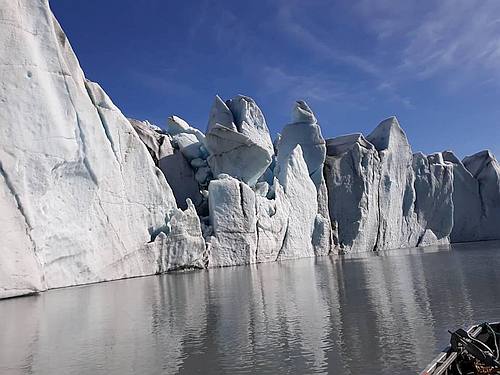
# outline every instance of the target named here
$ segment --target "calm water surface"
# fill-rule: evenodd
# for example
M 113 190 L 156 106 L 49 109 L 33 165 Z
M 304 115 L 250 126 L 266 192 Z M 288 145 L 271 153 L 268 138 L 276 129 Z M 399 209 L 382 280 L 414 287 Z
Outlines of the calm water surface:
M 500 320 L 500 242 L 455 245 L 452 249 L 400 250 L 362 257 L 310 259 L 249 267 L 238 267 L 127 280 L 82 287 L 50 291 L 37 296 L 0 301 L 0 374 L 220 374 L 259 373 L 404 374 L 417 373 L 449 342 L 446 330 L 488 320 Z

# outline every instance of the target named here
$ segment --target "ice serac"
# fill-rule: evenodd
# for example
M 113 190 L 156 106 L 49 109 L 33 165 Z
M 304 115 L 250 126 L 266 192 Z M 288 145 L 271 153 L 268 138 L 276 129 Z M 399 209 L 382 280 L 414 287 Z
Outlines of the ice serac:
M 131 125 L 97 84 L 87 81 L 65 35 L 51 13 L 47 1 L 0 0 L 2 19 L 0 28 L 0 76 L 0 161 L 1 169 L 0 206 L 2 210 L 0 232 L 0 248 L 2 252 L 0 266 L 0 295 L 4 297 L 38 290 L 158 273 L 159 248 L 147 244 L 155 234 L 168 228 L 171 212 L 177 210 L 174 196 L 162 173 L 156 166 Z
M 439 153 L 432 154 L 427 156 L 421 153 L 416 153 L 413 157 L 413 167 L 415 178 L 414 183 L 415 197 L 414 209 L 418 225 L 413 227 L 410 224 L 408 246 L 424 246 L 442 244 L 448 244 L 453 226 L 453 191 L 454 181 L 452 164 L 444 160 L 443 155 Z
M 167 130 L 168 134 L 172 137 L 171 141 L 176 151 L 183 155 L 185 160 L 188 162 L 190 168 L 186 167 L 186 171 L 189 175 L 189 180 L 190 184 L 196 192 L 194 201 L 198 213 L 205 216 L 208 215 L 208 203 L 201 191 L 205 193 L 209 183 L 213 177 L 212 172 L 207 162 L 208 154 L 205 143 L 205 135 L 197 129 L 192 127 L 185 121 L 177 116 L 170 116 L 168 119 Z M 172 164 L 167 168 L 175 168 Z M 182 190 L 182 184 L 178 187 Z M 193 193 L 189 196 L 193 199 Z M 174 194 L 177 189 L 174 188 Z
M 293 111 L 293 123 L 286 125 L 281 134 L 277 147 L 278 151 L 277 158 L 277 163 L 283 163 L 288 157 L 297 145 L 300 145 L 302 150 L 304 159 L 306 163 L 309 175 L 317 187 L 321 184 L 323 165 L 326 154 L 326 148 L 325 141 L 322 135 L 320 127 L 313 112 L 304 101 L 296 101 Z
M 200 191 L 198 183 L 195 177 L 195 172 L 186 158 L 179 149 L 174 149 L 171 143 L 171 136 L 161 131 L 162 130 L 146 121 L 141 121 L 133 119 L 129 119 L 130 122 L 142 141 L 146 146 L 157 167 L 162 171 L 175 197 L 177 206 L 182 209 L 187 209 L 187 199 L 191 199 L 196 208 L 201 207 L 203 200 Z
M 191 134 L 195 136 L 198 142 L 200 142 L 200 147 L 202 147 L 205 139 L 205 135 L 199 130 L 190 126 L 187 122 L 178 116 L 173 115 L 168 118 L 167 125 L 167 133 L 173 136 L 180 134 Z
M 479 192 L 479 196 L 481 208 L 480 226 L 479 231 L 481 240 L 500 239 L 500 165 L 493 154 L 489 151 L 485 150 L 463 159 L 463 164 L 472 175 L 478 182 Z
M 262 182 L 258 184 L 266 188 L 257 190 L 256 195 L 256 207 L 257 221 L 256 225 L 257 231 L 257 247 L 256 262 L 259 263 L 263 262 L 276 261 L 284 241 L 288 226 L 290 211 L 290 206 L 284 191 L 278 180 L 275 178 L 270 192 L 266 182 Z
M 157 261 L 159 273 L 164 272 L 189 268 L 206 268 L 208 260 L 205 243 L 202 235 L 200 221 L 195 208 L 190 199 L 187 199 L 187 210 L 176 209 L 172 210 L 169 215 L 167 228 L 163 231 L 159 233 L 153 241 L 147 245 L 154 254 L 159 248 L 159 256 Z
M 152 124 L 148 121 L 142 121 L 130 118 L 129 117 L 129 121 L 138 135 L 141 140 L 147 148 L 157 167 L 160 159 L 171 153 L 171 149 L 170 142 L 164 142 L 169 139 L 160 128 Z
M 210 113 L 205 142 L 209 153 L 208 162 L 214 176 L 224 173 L 239 179 L 250 185 L 254 185 L 270 165 L 274 152 L 272 143 L 263 114 L 253 99 L 240 95 L 224 103 L 217 95 Z
M 336 223 L 332 224 L 329 213 L 328 196 L 328 191 L 325 180 L 322 174 L 320 185 L 317 190 L 317 201 L 318 209 L 315 222 L 312 240 L 313 248 L 316 256 L 322 256 L 329 255 L 333 250 L 336 245 L 338 235 L 336 228 Z
M 277 165 L 275 171 L 277 178 L 284 189 L 284 192 L 289 204 L 289 209 L 288 224 L 283 243 L 278 255 L 278 259 L 290 259 L 306 257 L 311 257 L 315 255 L 312 240 L 318 211 L 317 196 L 316 188 L 312 180 L 309 176 L 307 165 L 304 159 L 301 147 L 300 145 L 296 145 L 287 158 L 281 158 Z
M 309 176 L 315 185 L 317 190 L 317 207 L 318 209 L 312 239 L 314 251 L 316 255 L 326 255 L 330 253 L 333 243 L 332 228 L 328 211 L 328 197 L 326 185 L 323 175 L 323 169 L 326 153 L 326 148 L 325 141 L 321 133 L 321 129 L 313 112 L 305 101 L 296 101 L 293 109 L 292 118 L 292 123 L 286 125 L 277 140 L 277 159 L 276 163 L 281 164 L 285 163 L 295 148 L 300 145 L 307 168 Z
M 171 136 L 173 142 L 190 163 L 194 159 L 206 159 L 208 155 L 205 146 L 205 136 L 201 131 L 192 127 L 184 120 L 177 116 L 170 116 L 168 119 L 167 131 Z
M 446 150 L 443 154 L 443 159 L 453 166 L 453 192 L 452 196 L 453 204 L 453 228 L 450 237 L 451 242 L 458 242 L 477 241 L 481 239 L 481 203 L 479 186 L 479 182 L 463 164 L 453 152 Z
M 376 249 L 395 249 L 408 246 L 407 236 L 408 232 L 408 221 L 414 213 L 412 212 L 415 195 L 413 185 L 412 152 L 406 136 L 395 117 L 390 117 L 380 123 L 377 127 L 366 139 L 373 144 L 378 152 L 380 161 L 380 181 L 378 202 L 379 210 L 379 227 Z
M 380 160 L 376 148 L 360 134 L 352 134 L 327 140 L 327 155 L 325 165 L 325 178 L 328 190 L 328 198 L 330 217 L 332 221 L 337 223 L 339 245 L 343 251 L 356 252 L 372 251 L 376 248 L 379 225 L 379 196 L 380 174 Z
M 243 182 L 222 173 L 219 178 L 209 182 L 209 201 L 210 223 L 213 229 L 213 235 L 209 240 L 210 247 L 209 266 L 215 267 L 239 265 L 255 263 L 256 259 L 257 238 L 256 221 L 256 209 L 255 194 L 251 188 Z
M 345 251 L 358 252 L 440 244 L 448 243 L 453 224 L 453 166 L 444 160 L 442 155 L 438 153 L 427 156 L 421 153 L 412 155 L 406 137 L 394 117 L 382 123 L 372 134 L 371 138 L 375 146 L 360 134 L 355 134 L 338 137 L 327 141 L 327 159 L 325 165 L 325 174 L 328 187 L 331 219 L 337 222 L 340 247 Z

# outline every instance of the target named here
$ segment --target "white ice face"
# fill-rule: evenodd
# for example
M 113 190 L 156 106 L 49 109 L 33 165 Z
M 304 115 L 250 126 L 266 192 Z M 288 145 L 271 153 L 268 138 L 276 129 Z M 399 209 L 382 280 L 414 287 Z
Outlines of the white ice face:
M 452 153 L 413 154 L 408 139 L 394 116 L 383 121 L 370 135 L 352 134 L 325 141 L 313 110 L 303 101 L 296 101 L 292 115 L 293 123 L 286 125 L 273 146 L 264 115 L 253 99 L 240 95 L 225 102 L 217 95 L 210 113 L 206 135 L 177 116 L 169 117 L 166 131 L 147 122 L 126 119 L 98 84 L 86 80 L 68 40 L 50 11 L 47 0 L 0 0 L 3 20 L 0 29 L 0 105 L 0 299 L 52 288 L 158 273 L 176 269 L 227 266 L 331 254 L 335 242 L 342 250 L 356 252 L 500 238 L 500 164 L 490 152 L 482 151 L 461 161 Z
M 303 101 L 299 101 L 294 104 L 293 115 L 294 122 L 285 126 L 280 136 L 277 146 L 278 151 L 277 156 L 278 164 L 287 159 L 296 146 L 300 145 L 302 150 L 303 156 L 307 166 L 308 172 L 316 187 L 320 186 L 322 178 L 322 172 L 326 154 L 326 144 L 321 132 L 321 128 L 317 123 L 316 118 L 307 104 Z
M 9 100 L 0 102 L 0 159 L 1 163 L 0 200 L 1 217 L 0 236 L 0 298 L 51 288 L 157 273 L 158 260 L 164 252 L 161 248 L 146 244 L 159 232 L 176 225 L 168 221 L 177 208 L 172 191 L 130 123 L 97 84 L 87 81 L 67 40 L 45 1 L 32 2 L 27 0 L 16 1 L 0 0 L 4 21 L 0 26 L 0 48 L 7 53 L 1 53 L 0 96 Z
M 239 179 L 252 186 L 256 183 L 271 163 L 274 151 L 270 135 L 263 114 L 253 99 L 240 95 L 224 103 L 217 95 L 210 114 L 205 142 L 209 153 L 208 162 L 214 176 L 224 173 Z

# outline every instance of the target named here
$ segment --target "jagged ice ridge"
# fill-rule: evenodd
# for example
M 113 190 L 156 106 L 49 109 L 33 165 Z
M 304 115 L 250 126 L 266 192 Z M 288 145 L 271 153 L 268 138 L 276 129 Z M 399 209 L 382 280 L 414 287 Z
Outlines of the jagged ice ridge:
M 262 111 L 252 98 L 241 95 L 225 101 L 216 95 L 205 134 L 175 115 L 169 118 L 165 130 L 146 121 L 125 118 L 98 84 L 87 80 L 70 45 L 46 1 L 0 1 L 3 19 L 0 25 L 0 183 L 0 299 L 55 288 L 160 273 L 174 270 L 239 265 L 351 252 L 359 252 L 470 241 L 500 239 L 500 164 L 490 152 L 484 150 L 461 161 L 450 151 L 428 155 L 413 152 L 405 134 L 395 117 L 384 120 L 370 135 L 353 134 L 325 140 L 313 110 L 303 101 L 295 102 L 291 121 L 273 143 Z

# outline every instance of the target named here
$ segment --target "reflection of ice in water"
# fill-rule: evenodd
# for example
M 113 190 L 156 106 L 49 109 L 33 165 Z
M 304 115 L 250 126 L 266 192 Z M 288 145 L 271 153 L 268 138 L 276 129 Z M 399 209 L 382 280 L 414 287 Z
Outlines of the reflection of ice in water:
M 220 353 L 224 359 L 224 368 L 229 371 L 251 370 L 263 366 L 268 370 L 270 365 L 278 371 L 292 361 L 297 366 L 316 371 L 325 365 L 326 346 L 323 339 L 329 334 L 328 310 L 316 283 L 313 260 L 306 260 L 302 262 L 285 262 L 280 265 L 270 265 L 266 264 L 256 267 L 248 268 L 248 272 L 242 272 L 238 269 L 223 270 L 211 274 L 211 287 L 222 301 L 229 300 L 234 302 L 220 304 L 216 331 L 218 339 L 221 343 Z M 304 358 L 302 363 L 298 363 L 297 358 Z
M 347 335 L 344 328 L 343 319 L 343 301 L 342 296 L 345 295 L 346 286 L 341 262 L 334 258 L 324 258 L 316 263 L 316 273 L 317 283 L 324 300 L 327 304 L 329 313 L 330 345 L 328 356 L 328 369 L 330 373 L 334 372 L 338 374 L 344 373 L 348 367 L 349 352 L 346 347 L 346 341 L 351 342 L 353 338 Z
M 393 363 L 395 355 L 400 355 L 401 349 L 405 352 L 412 367 L 419 364 L 426 365 L 422 361 L 422 354 L 428 354 L 428 349 L 435 346 L 433 335 L 433 320 L 432 313 L 426 303 L 426 285 L 421 264 L 413 264 L 409 262 L 414 259 L 410 256 L 378 258 L 363 263 L 367 282 L 369 286 L 368 291 L 370 304 L 377 313 L 377 331 L 381 333 L 379 338 L 382 360 L 387 363 Z M 399 348 L 399 353 L 394 351 L 395 346 Z
M 277 291 L 273 294 L 278 298 L 276 302 L 281 308 L 279 313 L 283 314 L 289 331 L 290 344 L 298 344 L 302 351 L 299 355 L 307 357 L 306 367 L 313 371 L 318 371 L 325 367 L 326 352 L 328 345 L 326 339 L 329 335 L 329 311 L 321 292 L 316 277 L 316 269 L 312 260 L 305 260 L 298 263 L 284 263 L 280 268 L 280 278 L 274 287 Z M 266 284 L 264 290 L 268 290 Z
M 163 373 L 178 373 L 179 368 L 181 368 L 185 358 L 188 344 L 190 351 L 201 348 L 203 344 L 202 338 L 206 335 L 207 323 L 208 301 L 207 279 L 204 271 L 190 274 L 179 274 L 167 275 L 162 278 L 158 278 L 158 288 L 155 288 L 156 296 L 152 300 L 152 307 L 151 330 L 154 340 L 153 360 L 160 362 Z
M 435 319 L 432 309 L 430 292 L 442 286 L 429 283 L 427 279 L 427 266 L 423 263 L 426 259 L 425 255 L 416 255 L 415 250 L 403 256 L 393 252 L 383 253 L 381 257 L 374 257 L 362 260 L 363 270 L 363 275 L 366 280 L 369 306 L 376 312 L 376 328 L 381 354 L 382 363 L 392 363 L 396 360 L 395 356 L 408 358 L 406 365 L 420 368 L 426 364 L 438 344 L 435 337 Z M 460 277 L 462 271 L 457 267 L 453 277 L 453 283 L 445 283 L 445 288 L 439 291 L 440 297 L 450 306 L 464 305 L 468 308 L 461 310 L 460 315 L 470 315 L 470 305 L 467 295 L 467 290 Z M 425 249 L 422 253 L 436 253 L 437 249 Z M 449 294 L 458 286 L 461 293 Z M 454 285 L 450 290 L 450 284 Z
M 12 331 L 2 329 L 0 337 L 0 374 L 9 373 L 3 364 L 11 363 L 24 368 L 33 368 L 36 374 L 78 374 L 82 373 L 103 374 L 114 373 L 118 374 L 157 373 L 144 371 L 144 363 L 151 367 L 162 369 L 163 374 L 176 373 L 183 361 L 183 341 L 186 335 L 199 338 L 206 327 L 206 289 L 193 272 L 192 277 L 176 279 L 175 288 L 167 286 L 166 278 L 150 278 L 130 280 L 79 288 L 58 290 L 38 296 L 19 299 L 20 303 L 29 302 L 31 306 L 22 308 L 15 315 L 0 306 L 0 317 L 11 323 Z M 20 355 L 30 353 L 25 360 L 13 358 L 11 354 Z M 5 349 L 12 347 L 12 354 Z
M 375 256 L 311 259 L 246 267 L 239 267 L 128 280 L 84 287 L 51 291 L 39 296 L 0 301 L 0 374 L 76 374 L 265 373 L 333 373 L 337 374 L 380 373 L 415 373 L 434 357 L 450 338 L 445 330 L 477 321 L 498 319 L 500 315 L 500 272 L 500 253 L 498 244 L 457 245 L 452 251 L 439 251 L 435 249 L 391 251 Z
M 33 357 L 36 352 L 37 342 L 39 338 L 39 317 L 43 312 L 38 299 L 27 297 L 0 302 L 0 374 L 11 374 L 21 373 L 20 369 L 27 373 L 31 373 L 33 362 Z

